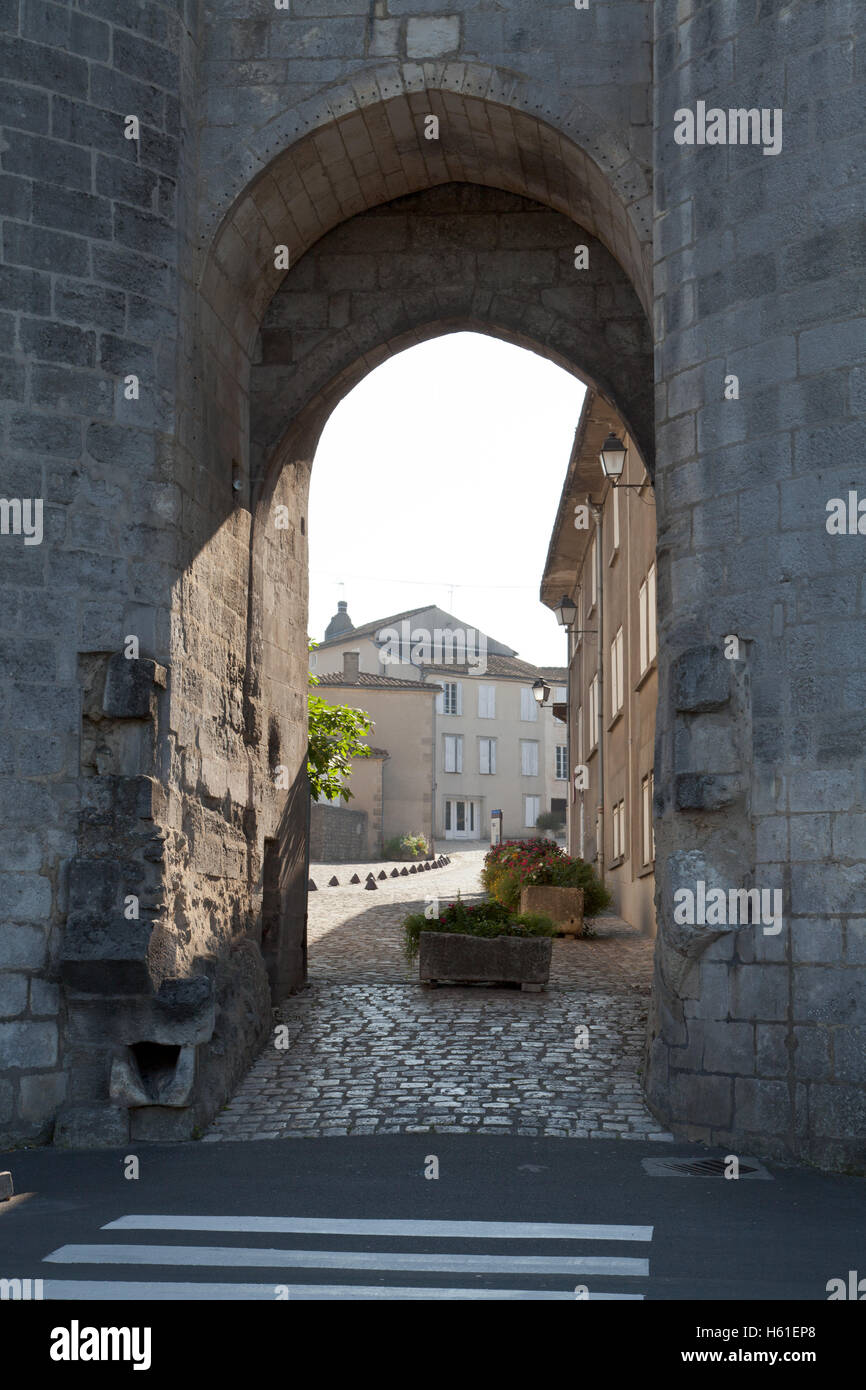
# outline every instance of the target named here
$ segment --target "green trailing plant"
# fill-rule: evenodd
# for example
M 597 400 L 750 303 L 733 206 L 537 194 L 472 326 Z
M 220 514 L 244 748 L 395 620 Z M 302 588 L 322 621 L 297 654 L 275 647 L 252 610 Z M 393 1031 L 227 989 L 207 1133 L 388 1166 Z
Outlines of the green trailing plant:
M 307 768 L 311 798 L 316 799 L 324 797 L 332 801 L 348 801 L 353 795 L 344 780 L 349 777 L 353 759 L 371 756 L 371 748 L 363 741 L 373 727 L 371 718 L 366 712 L 343 705 L 331 705 L 319 696 L 308 694 L 308 739 Z M 309 686 L 314 687 L 320 682 L 309 672 Z M 318 644 L 309 641 L 308 646 L 311 651 Z
M 525 937 L 555 937 L 557 929 L 552 920 L 545 915 L 536 913 L 515 914 L 499 902 L 489 901 L 472 905 L 465 904 L 458 895 L 457 901 L 448 905 L 437 917 L 428 918 L 422 913 L 410 914 L 403 922 L 404 952 L 409 965 L 414 962 L 418 954 L 421 931 L 451 933 L 491 938 L 505 936 Z

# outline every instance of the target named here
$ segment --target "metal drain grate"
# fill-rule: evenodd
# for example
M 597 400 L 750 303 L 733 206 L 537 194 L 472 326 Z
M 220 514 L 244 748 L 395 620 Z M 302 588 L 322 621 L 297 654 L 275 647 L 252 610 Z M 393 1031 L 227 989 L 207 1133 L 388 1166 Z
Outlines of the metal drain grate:
M 647 1175 L 659 1177 L 718 1177 L 724 1179 L 728 1163 L 725 1157 L 675 1159 L 663 1158 L 649 1158 L 642 1160 L 642 1166 Z M 738 1180 L 746 1178 L 773 1180 L 771 1175 L 755 1158 L 739 1157 Z

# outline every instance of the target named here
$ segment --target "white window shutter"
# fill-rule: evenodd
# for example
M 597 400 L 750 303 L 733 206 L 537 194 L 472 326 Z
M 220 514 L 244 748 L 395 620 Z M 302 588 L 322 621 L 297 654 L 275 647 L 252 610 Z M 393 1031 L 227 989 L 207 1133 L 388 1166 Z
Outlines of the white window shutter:
M 456 757 L 456 771 L 461 774 L 463 770 L 463 741 L 462 736 L 457 736 L 455 739 Z
M 462 715 L 463 711 L 462 690 L 463 692 L 462 682 L 456 682 L 456 713 L 458 716 Z
M 648 591 L 647 582 L 643 581 L 639 588 L 639 627 L 640 643 L 639 656 L 640 674 L 645 671 L 649 660 L 648 651 Z
M 444 712 L 444 683 L 438 682 L 440 689 L 435 700 L 435 705 L 436 713 L 443 714 Z
M 490 758 L 490 774 L 496 774 L 496 740 L 492 738 L 489 742 Z
M 488 739 L 481 739 L 479 746 L 479 770 L 481 774 L 489 774 L 490 770 L 490 744 Z

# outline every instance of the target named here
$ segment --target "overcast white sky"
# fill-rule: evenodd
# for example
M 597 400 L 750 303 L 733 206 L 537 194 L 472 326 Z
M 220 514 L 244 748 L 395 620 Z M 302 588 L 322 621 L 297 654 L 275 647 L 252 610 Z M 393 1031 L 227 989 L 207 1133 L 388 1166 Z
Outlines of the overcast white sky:
M 533 353 L 485 335 L 465 332 L 443 336 L 404 351 L 370 373 L 336 408 L 324 430 L 313 466 L 309 512 L 310 578 L 310 635 L 320 641 L 341 597 L 355 626 L 429 603 L 437 603 L 470 627 L 476 627 L 517 650 L 521 657 L 538 665 L 564 665 L 566 640 L 552 613 L 541 604 L 537 594 L 584 393 L 582 382 Z

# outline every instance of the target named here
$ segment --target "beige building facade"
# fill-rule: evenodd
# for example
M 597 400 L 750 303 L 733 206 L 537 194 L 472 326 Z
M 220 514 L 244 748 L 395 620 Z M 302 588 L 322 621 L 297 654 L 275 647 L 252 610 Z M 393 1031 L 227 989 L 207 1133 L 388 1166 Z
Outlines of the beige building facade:
M 435 839 L 489 840 L 493 812 L 500 812 L 503 838 L 522 838 L 540 833 L 535 824 L 541 812 L 566 811 L 568 772 L 566 725 L 554 716 L 553 701 L 566 701 L 566 668 L 539 668 L 521 660 L 516 652 L 432 604 L 356 628 L 351 625 L 346 606 L 342 601 L 321 645 L 311 653 L 311 669 L 315 675 L 351 657 L 369 678 L 418 681 L 435 696 L 433 742 L 435 753 L 433 820 Z M 388 786 L 398 760 L 389 727 L 382 723 L 374 736 L 391 754 L 384 773 L 386 817 L 389 799 Z M 541 678 L 551 686 L 549 702 L 540 708 L 532 687 Z
M 381 854 L 384 842 L 404 834 L 422 834 L 432 847 L 434 768 L 434 709 L 436 692 L 425 683 L 360 670 L 356 652 L 345 651 L 340 670 L 317 673 L 317 693 L 330 704 L 342 704 L 368 712 L 374 726 L 367 740 L 374 755 L 353 761 L 348 783 L 352 796 L 346 808 L 367 813 L 367 851 L 372 859 Z
M 568 721 L 571 778 L 568 802 L 568 841 L 571 852 L 593 862 L 613 895 L 613 906 L 625 919 L 646 932 L 655 934 L 653 806 L 653 780 L 657 677 L 656 594 L 656 522 L 653 490 L 637 446 L 614 409 L 591 388 L 586 396 L 556 518 L 541 588 L 542 601 L 553 609 L 564 595 L 576 604 L 576 616 L 569 630 Z M 611 430 L 627 447 L 626 462 L 617 487 L 605 478 L 598 457 Z

